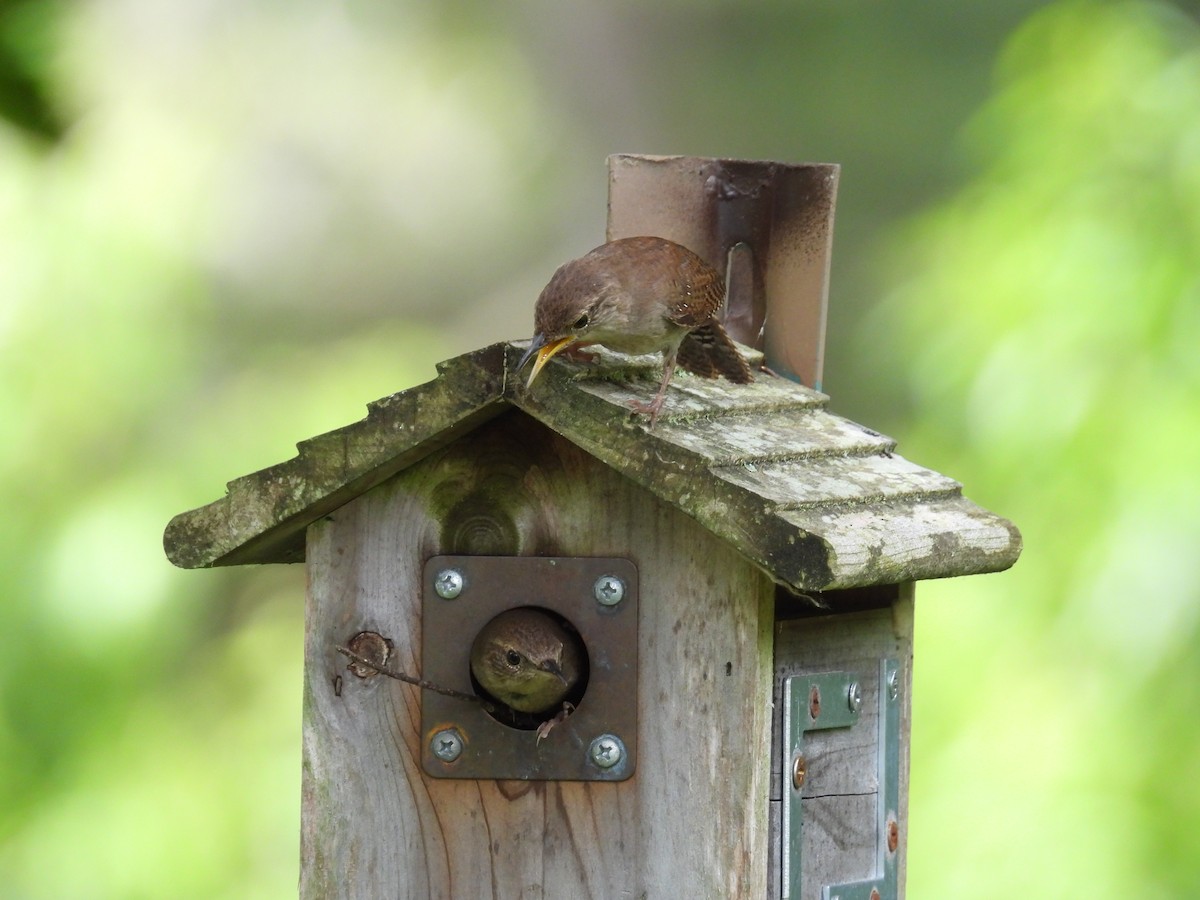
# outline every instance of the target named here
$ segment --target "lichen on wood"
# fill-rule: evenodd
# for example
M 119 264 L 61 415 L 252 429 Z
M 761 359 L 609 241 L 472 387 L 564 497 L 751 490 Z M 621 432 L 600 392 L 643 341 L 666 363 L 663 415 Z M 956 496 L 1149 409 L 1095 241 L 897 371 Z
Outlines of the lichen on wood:
M 800 593 L 999 570 L 1012 565 L 1020 551 L 1020 535 L 1012 524 L 964 499 L 958 483 L 896 455 L 893 440 L 827 411 L 827 396 L 762 371 L 746 386 L 681 374 L 672 381 L 657 427 L 630 409 L 630 401 L 645 398 L 662 369 L 658 357 L 623 357 L 600 350 L 591 364 L 555 357 L 531 389 L 516 368 L 523 346 L 498 343 L 439 364 L 437 379 L 371 403 L 363 420 L 299 443 L 297 458 L 231 482 L 225 498 L 172 519 L 165 537 L 166 553 L 180 567 L 302 561 L 304 532 L 308 525 L 512 407 L 527 413 L 658 498 L 689 515 L 781 583 Z

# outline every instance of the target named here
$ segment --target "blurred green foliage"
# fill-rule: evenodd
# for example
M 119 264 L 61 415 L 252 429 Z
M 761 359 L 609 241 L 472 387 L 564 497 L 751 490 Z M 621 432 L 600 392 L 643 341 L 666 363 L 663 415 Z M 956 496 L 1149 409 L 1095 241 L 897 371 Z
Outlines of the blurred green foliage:
M 225 480 L 289 457 L 293 442 L 360 417 L 365 402 L 433 376 L 432 362 L 500 338 L 527 336 L 533 298 L 557 263 L 601 241 L 607 152 L 669 152 L 843 162 L 827 368 L 836 410 L 899 436 L 904 454 L 963 480 L 969 495 L 1021 525 L 1027 550 L 1012 572 L 919 587 L 909 868 L 909 897 L 1200 896 L 1190 822 L 1200 810 L 1200 474 L 1200 34 L 1180 8 L 1151 2 L 857 3 L 430 3 L 24 2 L 0 12 L 0 278 L 0 659 L 0 893 L 11 898 L 290 896 L 297 878 L 303 573 L 295 567 L 178 573 L 162 558 L 160 535 L 169 515 L 219 497 Z
M 895 239 L 893 267 L 900 285 L 862 328 L 862 346 L 884 349 L 909 404 L 906 452 L 964 480 L 972 494 L 1021 523 L 1027 550 L 1007 576 L 927 586 L 918 603 L 912 823 L 912 884 L 938 896 L 1075 896 L 1086 883 L 1088 896 L 1200 897 L 1200 869 L 1186 824 L 1200 809 L 1200 537 L 1200 38 L 1195 22 L 1167 6 L 1069 3 L 1036 14 L 1011 37 L 999 64 L 996 90 L 963 134 L 976 173 L 960 192 L 921 216 Z
M 30 135 L 42 139 L 56 139 L 61 136 L 62 124 L 57 115 L 50 95 L 49 65 L 54 55 L 55 38 L 64 0 L 0 0 L 0 117 L 11 122 Z

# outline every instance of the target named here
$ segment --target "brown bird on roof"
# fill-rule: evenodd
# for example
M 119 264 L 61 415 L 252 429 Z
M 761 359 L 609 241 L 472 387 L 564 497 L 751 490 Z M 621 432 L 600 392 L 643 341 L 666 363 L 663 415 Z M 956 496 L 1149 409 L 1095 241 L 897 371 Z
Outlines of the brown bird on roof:
M 546 363 L 561 350 L 599 344 L 623 354 L 663 353 L 663 377 L 655 397 L 648 403 L 634 401 L 633 409 L 649 416 L 651 428 L 656 422 L 677 363 L 691 373 L 707 377 L 721 375 L 738 384 L 752 381 L 751 370 L 716 318 L 726 296 L 722 276 L 688 248 L 662 238 L 642 235 L 609 242 L 558 268 L 535 305 L 535 334 L 518 370 L 537 354 L 527 386 L 531 386 Z

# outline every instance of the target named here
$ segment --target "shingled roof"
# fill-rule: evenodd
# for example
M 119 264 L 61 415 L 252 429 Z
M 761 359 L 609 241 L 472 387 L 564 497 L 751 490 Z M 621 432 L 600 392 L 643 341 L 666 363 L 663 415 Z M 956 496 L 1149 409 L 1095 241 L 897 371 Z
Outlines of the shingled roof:
M 669 504 L 688 514 L 792 590 L 807 592 L 997 571 L 1011 566 L 1021 551 L 1021 537 L 1013 524 L 964 498 L 958 482 L 897 456 L 893 440 L 827 411 L 828 397 L 783 378 L 761 373 L 749 386 L 676 374 L 657 426 L 649 431 L 644 417 L 630 415 L 629 401 L 646 396 L 661 375 L 661 358 L 627 358 L 605 353 L 590 366 L 555 357 L 531 391 L 514 369 L 525 344 L 498 343 L 441 363 L 435 380 L 371 403 L 365 419 L 300 443 L 296 458 L 230 482 L 225 498 L 173 518 L 163 541 L 170 560 L 181 568 L 303 561 L 306 526 L 500 413 L 515 407 L 540 421 Z

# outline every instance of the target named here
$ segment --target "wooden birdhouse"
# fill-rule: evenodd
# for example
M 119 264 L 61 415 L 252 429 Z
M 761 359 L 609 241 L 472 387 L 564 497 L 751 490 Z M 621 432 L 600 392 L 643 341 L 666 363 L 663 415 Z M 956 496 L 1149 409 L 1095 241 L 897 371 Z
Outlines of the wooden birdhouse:
M 515 371 L 523 345 L 498 343 L 440 364 L 435 380 L 372 403 L 366 419 L 301 443 L 296 458 L 232 482 L 224 499 L 175 517 L 166 530 L 166 553 L 180 567 L 302 562 L 309 571 L 305 655 L 301 894 L 305 897 L 892 898 L 903 896 L 914 581 L 1006 569 L 1021 550 L 1015 526 L 965 499 L 957 482 L 901 458 L 890 439 L 829 412 L 825 394 L 764 370 L 747 386 L 677 374 L 654 429 L 628 405 L 654 391 L 662 360 L 604 353 L 592 364 L 555 358 L 529 391 Z M 610 236 L 652 232 L 686 243 L 730 273 L 730 324 L 739 340 L 764 347 L 769 368 L 818 382 L 835 167 L 790 167 L 721 161 L 614 157 Z M 499 613 L 529 607 L 561 624 L 581 645 L 580 676 L 560 709 L 534 716 L 445 694 L 485 695 L 470 666 L 475 638 Z M 380 669 L 418 675 L 440 692 L 388 678 Z M 798 331 L 795 341 L 771 331 L 772 323 Z

